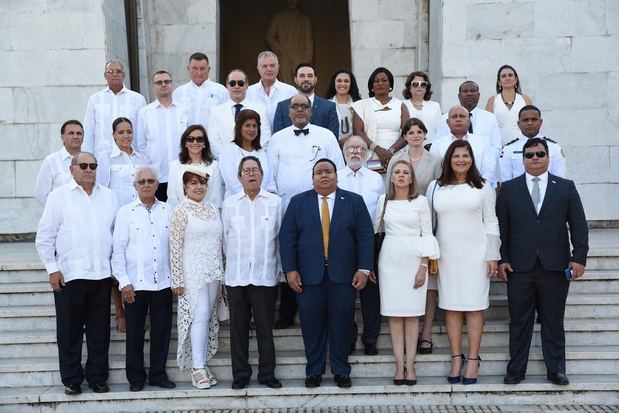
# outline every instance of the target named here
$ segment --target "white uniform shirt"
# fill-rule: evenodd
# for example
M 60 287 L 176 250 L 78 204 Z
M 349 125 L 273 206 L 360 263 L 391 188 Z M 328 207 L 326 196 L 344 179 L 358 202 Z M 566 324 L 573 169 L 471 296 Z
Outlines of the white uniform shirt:
M 278 237 L 282 215 L 282 205 L 280 197 L 274 194 L 261 190 L 253 201 L 242 191 L 226 199 L 223 206 L 222 217 L 224 230 L 223 237 L 224 252 L 226 257 L 225 284 L 229 286 L 275 286 L 279 279 L 279 275 L 281 271 L 279 259 Z
M 113 190 L 118 200 L 119 206 L 125 205 L 137 198 L 137 193 L 134 187 L 134 170 L 135 166 L 148 164 L 147 158 L 134 150 L 132 154 L 128 155 L 124 152 L 115 144 L 109 156 L 101 154 L 98 160 L 99 166 L 97 169 L 97 183 L 108 187 Z
M 211 110 L 207 133 L 213 155 L 217 160 L 223 146 L 233 141 L 234 137 L 235 121 L 235 116 L 236 108 L 233 106 L 237 103 L 229 99 L 222 104 L 215 107 Z M 256 101 L 252 101 L 247 98 L 240 102 L 242 106 L 241 110 L 246 109 L 251 109 L 255 111 L 259 114 L 261 119 L 260 135 L 260 142 L 262 147 L 266 148 L 271 135 L 270 123 L 266 121 L 267 117 L 267 113 L 265 107 Z
M 63 146 L 60 150 L 49 154 L 42 162 L 37 178 L 35 186 L 35 195 L 40 204 L 44 206 L 47 198 L 51 191 L 71 181 L 72 177 L 70 170 L 70 164 L 73 156 Z
M 344 159 L 336 137 L 328 129 L 309 124 L 303 129 L 309 129 L 309 133 L 305 136 L 302 132 L 297 136 L 293 131 L 299 129 L 293 125 L 283 129 L 272 135 L 267 155 L 277 190 L 277 194 L 282 198 L 284 212 L 291 198 L 297 194 L 312 188 L 312 169 L 317 160 L 327 158 L 333 161 L 339 170 L 345 167 Z
M 169 107 L 165 107 L 156 100 L 139 111 L 136 133 L 136 147 L 138 152 L 146 156 L 149 164 L 158 169 L 160 182 L 168 182 L 168 166 L 170 161 L 177 159 L 180 151 L 180 143 L 181 135 L 189 125 L 189 113 L 185 106 L 180 105 L 173 101 Z
M 486 139 L 475 134 L 467 133 L 463 139 L 467 140 L 471 145 L 475 159 L 476 166 L 483 178 L 487 180 L 492 187 L 496 187 L 497 156 L 494 148 L 490 145 Z M 436 140 L 431 147 L 430 152 L 435 154 L 444 159 L 447 149 L 456 138 L 452 135 L 446 135 Z
M 272 173 L 268 161 L 267 153 L 264 149 L 256 150 L 250 152 L 246 151 L 233 142 L 223 146 L 219 159 L 219 166 L 225 185 L 225 198 L 242 191 L 242 186 L 238 178 L 238 169 L 240 162 L 244 157 L 249 156 L 257 157 L 260 161 L 263 171 L 262 189 L 271 192 L 275 192 L 276 190 L 272 177 Z
M 502 144 L 500 129 L 495 114 L 476 107 L 471 112 L 470 121 L 473 126 L 473 134 L 486 138 L 495 150 L 498 156 L 501 150 Z M 448 114 L 443 114 L 437 130 L 437 137 L 448 135 L 451 133 L 446 122 Z
M 350 191 L 362 196 L 372 220 L 374 222 L 378 199 L 381 195 L 385 193 L 385 187 L 382 176 L 378 173 L 370 170 L 364 166 L 355 172 L 348 165 L 343 169 L 338 171 L 338 187 L 342 189 Z
M 268 96 L 261 81 L 249 86 L 247 93 L 247 99 L 254 100 L 259 102 L 266 108 L 270 126 L 272 131 L 273 125 L 274 117 L 278 103 L 284 100 L 289 99 L 299 93 L 296 87 L 280 81 L 276 79 L 274 83 L 271 87 L 270 92 Z
M 165 203 L 156 200 L 150 209 L 138 199 L 118 209 L 113 236 L 113 250 L 111 262 L 113 275 L 119 282 L 119 289 L 131 284 L 136 291 L 158 291 L 171 287 L 171 278 L 169 248 L 169 223 L 172 208 Z
M 191 81 L 175 89 L 173 93 L 173 100 L 182 104 L 189 110 L 189 125 L 199 124 L 206 128 L 207 127 L 211 109 L 216 106 L 226 101 L 229 97 L 228 91 L 224 86 L 207 78 L 200 87 Z
M 112 122 L 119 117 L 125 117 L 130 119 L 135 128 L 140 109 L 147 105 L 145 99 L 141 94 L 130 90 L 123 86 L 121 90 L 118 94 L 114 94 L 108 87 L 105 89 L 92 95 L 88 101 L 84 123 L 84 138 L 82 150 L 90 152 L 94 154 L 103 153 L 109 154 L 111 152 L 114 142 L 112 135 Z
M 112 249 L 112 233 L 116 212 L 118 207 L 115 195 L 111 190 L 100 185 L 95 185 L 90 196 L 73 180 L 50 193 L 38 226 L 35 244 L 39 255 L 49 274 L 61 271 L 66 282 L 76 279 L 98 280 L 110 277 L 111 273 L 110 261 Z
M 517 139 L 509 142 L 504 146 L 499 160 L 500 172 L 500 181 L 505 182 L 521 175 L 525 172 L 523 160 L 523 147 L 529 138 L 522 135 Z M 548 146 L 549 154 L 549 172 L 557 176 L 564 178 L 566 175 L 566 160 L 559 145 L 555 142 L 543 137 L 538 134 L 535 138 L 541 138 L 545 140 Z

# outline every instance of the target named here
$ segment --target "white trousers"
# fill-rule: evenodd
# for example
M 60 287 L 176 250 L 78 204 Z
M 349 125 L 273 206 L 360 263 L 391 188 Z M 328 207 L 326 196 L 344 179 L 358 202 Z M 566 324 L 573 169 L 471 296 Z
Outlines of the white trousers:
M 209 321 L 213 311 L 215 310 L 215 302 L 217 298 L 220 281 L 214 281 L 209 283 L 198 291 L 196 309 L 195 307 L 194 315 L 190 329 L 192 353 L 192 367 L 195 369 L 203 369 L 206 363 L 206 356 L 208 353 L 208 339 Z

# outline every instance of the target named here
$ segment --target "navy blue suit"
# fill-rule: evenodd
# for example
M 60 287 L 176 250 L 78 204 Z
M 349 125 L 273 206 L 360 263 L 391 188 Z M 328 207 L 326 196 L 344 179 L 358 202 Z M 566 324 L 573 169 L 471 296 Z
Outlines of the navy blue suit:
M 300 193 L 292 198 L 284 216 L 280 233 L 280 250 L 283 272 L 298 271 L 301 277 L 303 293 L 296 294 L 307 361 L 306 375 L 324 375 L 327 350 L 329 348 L 332 374 L 350 375 L 348 359 L 355 308 L 356 290 L 351 286 L 354 275 L 358 269 L 373 270 L 373 231 L 371 219 L 361 196 L 338 188 L 336 194 L 330 223 L 328 257 L 325 261 L 320 213 L 317 193 L 313 190 Z
M 314 95 L 314 98 L 312 108 L 312 114 L 310 120 L 311 124 L 323 127 L 329 129 L 338 139 L 339 135 L 339 124 L 335 102 Z M 292 125 L 292 120 L 290 119 L 289 112 L 290 99 L 287 99 L 278 103 L 274 117 L 274 120 L 272 133 L 278 132 L 280 130 Z
M 588 228 L 582 204 L 573 182 L 548 173 L 547 187 L 542 204 L 537 214 L 527 186 L 525 174 L 501 184 L 496 207 L 501 239 L 501 263 L 509 263 L 514 271 L 508 274 L 508 305 L 510 317 L 510 361 L 506 370 L 509 375 L 525 374 L 526 370 L 534 322 L 534 316 L 536 305 L 541 319 L 541 336 L 544 359 L 548 373 L 565 373 L 565 336 L 563 323 L 565 306 L 569 285 L 564 273 L 570 261 L 585 265 L 588 248 Z M 573 247 L 570 254 L 570 239 Z

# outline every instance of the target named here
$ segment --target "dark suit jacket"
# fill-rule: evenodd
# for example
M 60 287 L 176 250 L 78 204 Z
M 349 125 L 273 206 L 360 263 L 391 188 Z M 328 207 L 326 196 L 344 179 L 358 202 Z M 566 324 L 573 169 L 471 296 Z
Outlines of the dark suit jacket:
M 357 269 L 373 270 L 373 243 L 374 239 L 372 222 L 362 197 L 354 193 L 337 188 L 335 196 L 334 208 L 330 222 L 328 269 L 329 279 L 335 283 L 350 284 Z M 325 270 L 322 230 L 317 194 L 313 189 L 292 197 L 283 219 L 279 237 L 282 267 L 284 272 L 296 270 L 300 273 L 303 285 L 316 285 L 322 282 Z
M 537 214 L 527 187 L 525 173 L 523 175 L 501 184 L 496 207 L 499 222 L 501 242 L 501 263 L 510 263 L 515 272 L 527 272 L 533 270 L 538 254 L 542 265 L 547 271 L 562 271 L 567 268 L 569 260 L 585 265 L 588 249 L 588 228 L 581 201 L 573 181 L 564 179 L 548 173 L 548 183 L 542 206 Z M 570 238 L 573 248 L 570 255 Z M 569 238 L 566 224 L 569 224 Z
M 335 102 L 314 95 L 314 99 L 312 107 L 312 115 L 310 119 L 311 124 L 323 127 L 329 129 L 338 139 L 339 135 L 339 124 Z M 291 98 L 278 103 L 274 117 L 274 120 L 272 133 L 278 132 L 280 130 L 292 125 L 292 121 L 289 115 L 289 106 Z

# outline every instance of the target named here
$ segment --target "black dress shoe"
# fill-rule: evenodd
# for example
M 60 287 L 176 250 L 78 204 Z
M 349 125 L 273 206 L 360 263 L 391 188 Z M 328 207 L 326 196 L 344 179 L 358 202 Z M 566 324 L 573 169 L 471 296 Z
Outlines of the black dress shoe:
M 377 355 L 378 353 L 378 351 L 375 343 L 369 343 L 365 344 L 365 351 L 364 349 L 365 355 Z
M 347 375 L 341 375 L 335 374 L 334 377 L 334 381 L 338 387 L 343 388 L 350 388 L 352 384 L 350 377 Z
M 417 384 L 417 380 L 415 379 L 406 379 L 404 380 L 406 385 L 411 386 L 415 385 Z
M 523 373 L 517 373 L 515 374 L 507 374 L 504 378 L 503 382 L 505 383 L 503 384 L 510 384 L 508 385 L 518 384 L 523 380 L 525 379 L 525 374 Z
M 320 386 L 321 382 L 321 376 L 317 375 L 310 375 L 305 378 L 305 387 L 310 388 L 315 388 Z
M 569 385 L 569 380 L 567 376 L 563 373 L 548 373 L 547 375 L 547 379 L 556 385 Z
M 406 380 L 404 379 L 395 379 L 394 377 L 393 382 L 393 384 L 397 386 L 405 385 L 406 384 Z
M 274 389 L 282 388 L 282 383 L 276 378 L 275 377 L 265 380 L 259 381 L 259 383 L 268 387 Z
M 275 329 L 285 329 L 294 326 L 294 322 L 293 320 L 289 320 L 281 319 L 277 321 L 274 326 Z
M 168 379 L 164 379 L 164 380 L 154 382 L 152 381 L 149 382 L 149 385 L 167 389 L 171 389 L 176 387 L 175 383 Z
M 129 390 L 133 392 L 143 391 L 144 385 L 143 383 L 130 383 Z
M 103 382 L 96 382 L 94 383 L 89 383 L 89 388 L 90 388 L 96 393 L 104 393 L 109 392 L 109 387 Z
M 247 382 L 243 380 L 236 379 L 232 382 L 231 387 L 231 388 L 236 390 L 243 389 L 247 386 L 248 383 Z
M 73 396 L 81 394 L 81 388 L 80 384 L 72 384 L 65 386 L 64 392 L 66 395 Z

